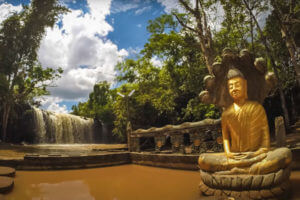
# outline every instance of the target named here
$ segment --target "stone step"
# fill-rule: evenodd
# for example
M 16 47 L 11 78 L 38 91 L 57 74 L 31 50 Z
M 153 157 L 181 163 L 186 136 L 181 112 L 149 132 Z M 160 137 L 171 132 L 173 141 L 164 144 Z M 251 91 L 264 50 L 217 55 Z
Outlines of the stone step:
M 293 125 L 289 128 L 294 129 L 296 129 L 300 128 L 300 126 Z
M 0 193 L 6 193 L 12 190 L 14 183 L 14 182 L 13 178 L 9 177 L 0 176 Z
M 15 169 L 13 168 L 8 167 L 4 167 L 0 166 L 0 176 L 5 176 L 14 177 L 15 175 Z
M 298 121 L 294 123 L 294 126 L 299 127 L 300 127 L 300 121 Z

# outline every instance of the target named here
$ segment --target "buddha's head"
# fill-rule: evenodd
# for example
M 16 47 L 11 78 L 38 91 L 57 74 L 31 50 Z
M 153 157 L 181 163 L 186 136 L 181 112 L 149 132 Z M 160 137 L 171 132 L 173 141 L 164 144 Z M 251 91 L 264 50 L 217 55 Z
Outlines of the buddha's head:
M 247 99 L 248 98 L 247 91 L 247 81 L 239 70 L 235 69 L 230 69 L 228 72 L 227 77 L 228 81 L 227 81 L 229 93 L 231 97 L 232 97 L 234 101 L 243 100 Z

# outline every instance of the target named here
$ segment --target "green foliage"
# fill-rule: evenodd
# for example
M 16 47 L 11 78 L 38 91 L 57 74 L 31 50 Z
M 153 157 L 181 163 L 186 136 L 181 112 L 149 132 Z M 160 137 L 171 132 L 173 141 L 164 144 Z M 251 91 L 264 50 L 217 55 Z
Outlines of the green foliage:
M 15 13 L 1 23 L 0 30 L 0 82 L 0 101 L 1 99 L 0 108 L 1 114 L 3 139 L 6 140 L 6 125 L 11 112 L 14 106 L 24 103 L 34 103 L 34 97 L 47 94 L 46 86 L 53 83 L 50 81 L 59 77 L 62 72 L 61 68 L 56 69 L 48 68 L 44 68 L 37 62 L 37 52 L 46 27 L 52 27 L 55 23 L 59 15 L 67 11 L 65 7 L 60 6 L 57 0 L 41 1 L 43 0 L 33 0 L 30 5 L 30 7 L 24 7 L 20 13 Z
M 78 102 L 80 103 L 76 106 L 77 105 L 72 106 L 72 110 L 73 110 L 72 114 L 78 115 L 91 118 L 95 118 L 107 124 L 111 124 L 114 120 L 113 107 L 113 102 L 115 98 L 116 93 L 112 90 L 110 90 L 110 84 L 105 81 L 95 84 L 94 87 L 93 92 L 90 93 L 88 101 L 84 103 Z
M 249 0 L 240 1 L 234 0 L 221 0 L 221 4 L 223 8 L 225 13 L 225 17 L 222 22 L 222 26 L 221 30 L 217 32 L 214 39 L 216 43 L 218 51 L 219 51 L 227 47 L 238 50 L 239 51 L 245 48 L 249 49 L 254 55 L 261 54 L 260 47 L 259 49 L 260 44 L 258 32 L 254 21 L 249 12 L 246 8 L 245 3 L 249 6 L 252 11 L 256 13 L 256 16 L 266 12 L 269 9 L 267 1 Z M 222 52 L 217 52 L 220 54 Z
M 289 40 L 286 36 L 282 31 L 282 22 L 287 27 L 291 38 L 295 41 L 299 49 L 300 44 L 299 40 L 300 30 L 300 10 L 296 8 L 300 6 L 300 2 L 297 0 L 291 9 L 290 5 L 285 1 L 279 0 L 271 3 L 275 9 L 271 13 L 266 20 L 266 25 L 264 28 L 264 34 L 268 36 L 268 40 L 271 47 L 273 51 L 273 56 L 277 65 L 279 72 L 279 77 L 281 80 L 285 89 L 294 87 L 296 81 L 295 72 L 293 68 L 294 67 L 287 47 L 286 40 Z M 280 21 L 279 18 L 278 13 L 280 13 L 286 17 L 288 21 Z M 299 19 L 297 20 L 293 19 Z
M 193 99 L 197 99 L 198 94 L 203 88 L 202 78 L 207 72 L 204 62 L 204 58 L 199 50 L 196 39 L 190 33 L 182 33 L 178 24 L 171 15 L 164 15 L 150 22 L 147 28 L 151 35 L 148 41 L 141 52 L 141 57 L 135 60 L 129 58 L 115 67 L 118 72 L 116 80 L 124 83 L 119 87 L 110 91 L 118 92 L 124 95 L 124 98 L 118 95 L 113 99 L 112 108 L 114 116 L 114 134 L 118 135 L 125 138 L 126 125 L 129 120 L 132 124 L 133 129 L 144 128 L 148 128 L 152 126 L 162 126 L 170 123 L 175 124 L 181 123 L 185 121 L 192 121 L 204 119 L 206 117 L 218 117 L 218 112 L 214 107 L 202 105 L 199 109 L 194 103 L 192 107 L 189 102 Z M 95 108 L 87 106 L 93 101 L 93 95 L 90 95 L 89 100 L 85 103 L 81 103 L 77 106 L 73 106 L 73 111 L 80 115 L 89 116 L 82 113 L 93 113 Z M 152 63 L 152 58 L 157 60 L 161 63 L 158 67 Z M 202 114 L 198 115 L 193 111 L 201 110 Z M 132 96 L 128 96 L 133 89 L 135 92 Z M 100 102 L 100 98 L 95 101 Z
M 184 109 L 183 110 L 185 114 L 184 117 L 185 120 L 190 121 L 199 121 L 206 118 L 210 118 L 215 119 L 220 117 L 220 112 L 213 104 L 207 105 L 200 102 L 199 98 L 192 98 L 188 103 L 187 107 Z
M 171 30 L 175 31 L 176 30 L 178 26 L 178 22 L 173 20 L 173 16 L 172 15 L 164 14 L 154 20 L 149 20 L 149 24 L 147 27 L 148 32 L 152 34 L 159 34 L 163 33 L 167 30 Z
M 179 13 L 173 12 L 174 15 L 163 15 L 154 20 L 150 20 L 147 29 L 151 35 L 140 54 L 138 59 L 128 59 L 118 64 L 116 68 L 118 75 L 116 79 L 122 85 L 117 88 L 111 89 L 106 93 L 99 93 L 104 99 L 100 98 L 95 98 L 91 94 L 87 103 L 81 103 L 73 108 L 74 112 L 84 116 L 97 117 L 95 109 L 103 110 L 105 105 L 110 105 L 109 107 L 113 113 L 114 125 L 114 133 L 125 138 L 127 121 L 131 121 L 133 129 L 144 128 L 148 128 L 152 126 L 162 126 L 168 124 L 178 124 L 187 121 L 198 121 L 207 118 L 220 118 L 220 108 L 217 108 L 213 105 L 205 105 L 199 102 L 198 94 L 204 89 L 203 82 L 203 77 L 208 74 L 204 52 L 200 48 L 199 38 L 195 32 L 179 25 L 178 20 L 182 23 L 190 25 L 193 21 L 191 12 Z M 261 36 L 250 14 L 247 10 L 244 3 L 250 6 L 253 12 L 257 14 L 263 13 L 268 9 L 267 5 L 267 1 L 247 0 L 243 1 L 231 0 L 226 0 L 218 1 L 214 0 L 206 1 L 200 0 L 202 7 L 199 12 L 204 12 L 208 13 L 208 9 L 217 11 L 217 5 L 222 6 L 225 12 L 225 17 L 221 24 L 221 28 L 213 32 L 213 54 L 220 55 L 222 51 L 226 46 L 232 49 L 239 50 L 246 48 L 250 49 L 256 57 L 266 55 L 266 51 L 265 47 L 261 42 Z M 266 28 L 264 33 L 274 44 L 275 51 L 278 52 L 278 60 L 284 61 L 289 59 L 288 55 L 276 23 L 272 21 L 266 23 Z M 111 92 L 116 96 L 109 98 L 113 100 L 107 102 L 104 97 Z M 154 65 L 153 59 L 160 63 L 160 65 Z M 128 96 L 133 89 L 135 92 L 132 96 Z M 117 91 L 125 96 L 124 97 L 118 96 Z M 96 104 L 101 104 L 100 107 L 90 106 Z M 215 57 L 214 60 L 219 60 L 221 57 Z M 280 48 L 285 48 L 281 53 Z M 176 15 L 177 20 L 173 17 Z

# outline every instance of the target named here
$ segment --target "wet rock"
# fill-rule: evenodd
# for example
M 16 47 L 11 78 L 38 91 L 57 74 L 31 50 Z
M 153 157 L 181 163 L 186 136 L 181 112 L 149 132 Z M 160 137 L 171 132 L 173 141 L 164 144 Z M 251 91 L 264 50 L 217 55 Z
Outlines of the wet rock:
M 0 193 L 6 193 L 12 190 L 14 183 L 14 182 L 13 178 L 1 176 L 0 179 Z

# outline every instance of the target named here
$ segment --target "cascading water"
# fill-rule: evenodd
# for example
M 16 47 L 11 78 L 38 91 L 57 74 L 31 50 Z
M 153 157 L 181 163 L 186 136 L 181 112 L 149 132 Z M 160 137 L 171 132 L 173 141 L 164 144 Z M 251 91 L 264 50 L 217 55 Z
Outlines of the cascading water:
M 35 136 L 36 134 L 35 143 L 51 143 L 64 144 L 69 143 L 67 144 L 78 143 L 94 143 L 94 129 L 93 127 L 94 123 L 93 119 L 87 119 L 77 116 L 69 114 L 53 113 L 55 112 L 46 111 L 33 107 L 35 128 Z

